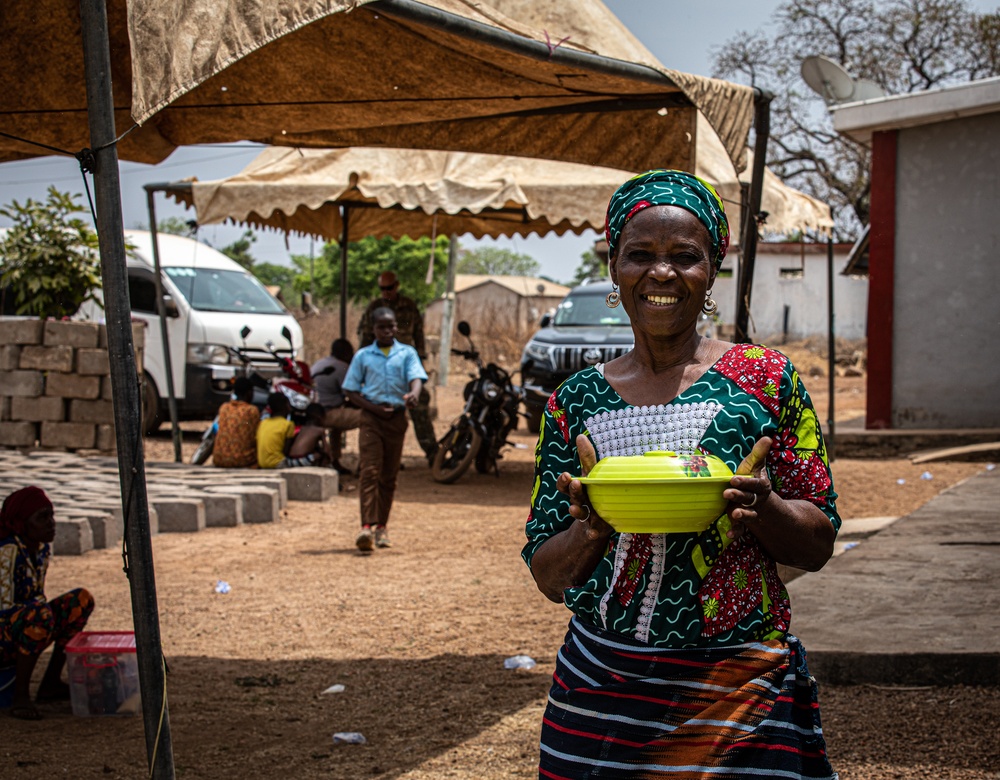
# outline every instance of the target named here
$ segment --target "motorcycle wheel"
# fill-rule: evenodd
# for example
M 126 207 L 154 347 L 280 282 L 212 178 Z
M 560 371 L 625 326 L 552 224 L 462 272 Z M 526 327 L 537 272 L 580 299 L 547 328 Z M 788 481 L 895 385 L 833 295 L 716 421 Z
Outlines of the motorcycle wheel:
M 215 435 L 204 437 L 198 447 L 193 454 L 190 462 L 193 465 L 202 465 L 207 462 L 213 451 Z
M 478 431 L 463 417 L 452 426 L 439 443 L 438 449 L 431 466 L 431 475 L 435 481 L 446 484 L 453 483 L 461 477 L 472 463 L 480 449 L 482 441 Z

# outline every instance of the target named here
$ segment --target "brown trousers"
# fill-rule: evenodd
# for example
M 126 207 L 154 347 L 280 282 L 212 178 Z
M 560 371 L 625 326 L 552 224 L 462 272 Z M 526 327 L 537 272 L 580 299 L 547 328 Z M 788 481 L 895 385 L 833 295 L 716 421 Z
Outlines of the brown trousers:
M 362 411 L 359 432 L 359 488 L 361 525 L 373 525 L 387 524 L 394 496 L 408 421 L 405 410 L 400 408 L 388 419 L 383 419 L 367 411 Z
M 355 407 L 341 406 L 327 409 L 323 421 L 323 427 L 330 429 L 331 456 L 335 464 L 340 461 L 342 445 L 340 434 L 344 431 L 359 428 L 361 417 L 361 410 Z

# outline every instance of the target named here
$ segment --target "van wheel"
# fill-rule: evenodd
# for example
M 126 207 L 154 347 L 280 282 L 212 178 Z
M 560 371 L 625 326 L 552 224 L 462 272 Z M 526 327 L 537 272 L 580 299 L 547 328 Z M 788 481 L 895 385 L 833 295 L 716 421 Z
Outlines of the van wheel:
M 144 372 L 142 387 L 142 427 L 144 435 L 152 435 L 158 431 L 164 419 L 160 405 L 158 390 L 155 383 L 149 374 Z

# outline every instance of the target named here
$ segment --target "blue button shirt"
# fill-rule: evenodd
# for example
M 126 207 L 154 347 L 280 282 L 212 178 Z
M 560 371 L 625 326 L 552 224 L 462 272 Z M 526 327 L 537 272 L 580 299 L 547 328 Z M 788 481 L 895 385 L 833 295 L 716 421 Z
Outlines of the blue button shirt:
M 342 384 L 344 390 L 360 393 L 367 400 L 377 405 L 399 407 L 404 405 L 403 395 L 410 391 L 410 382 L 415 379 L 426 381 L 428 377 L 414 348 L 395 340 L 387 356 L 376 343 L 356 351 Z

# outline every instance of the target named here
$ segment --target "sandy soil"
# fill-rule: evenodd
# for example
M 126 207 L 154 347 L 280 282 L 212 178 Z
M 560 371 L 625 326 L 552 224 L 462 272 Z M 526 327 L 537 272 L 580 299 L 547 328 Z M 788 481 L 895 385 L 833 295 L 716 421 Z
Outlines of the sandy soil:
M 169 666 L 170 724 L 178 778 L 485 778 L 535 778 L 539 724 L 556 652 L 570 615 L 539 595 L 519 557 L 531 478 L 533 436 L 522 430 L 516 433 L 499 477 L 469 473 L 453 485 L 435 485 L 414 441 L 409 440 L 390 528 L 395 547 L 361 557 L 352 545 L 358 519 L 356 483 L 348 478 L 340 496 L 323 505 L 291 502 L 278 524 L 156 536 L 153 541 L 163 647 Z M 1000 758 L 995 726 L 1000 720 L 1000 695 L 988 688 L 893 689 L 822 686 L 821 697 L 831 759 L 845 780 L 932 777 L 967 780 L 998 777 Z M 40 724 L 0 719 L 0 775 L 5 777 L 143 778 L 146 754 L 141 719 L 73 718 L 67 706 L 46 705 Z M 844 517 L 903 515 L 984 466 L 976 463 L 937 463 L 921 468 L 899 459 L 887 461 L 837 460 L 834 471 Z M 106 550 L 54 562 L 47 587 L 53 593 L 84 583 L 98 600 L 90 629 L 127 629 L 132 624 L 128 583 L 122 574 L 120 551 Z M 838 420 L 857 416 L 863 408 L 863 379 L 838 380 Z M 460 384 L 439 390 L 440 432 L 460 405 Z M 165 432 L 147 442 L 147 459 L 171 460 L 170 438 Z M 502 660 L 517 653 L 531 655 L 539 664 L 531 671 L 506 671 Z M 341 731 L 362 731 L 369 744 L 334 746 L 331 735 Z M 811 380 L 814 398 L 824 420 L 825 379 Z M 186 425 L 185 458 L 196 447 L 198 425 Z M 220 578 L 232 586 L 225 596 L 213 591 Z M 346 686 L 341 694 L 320 693 L 337 682 Z M 348 437 L 348 453 L 356 453 L 356 438 Z

